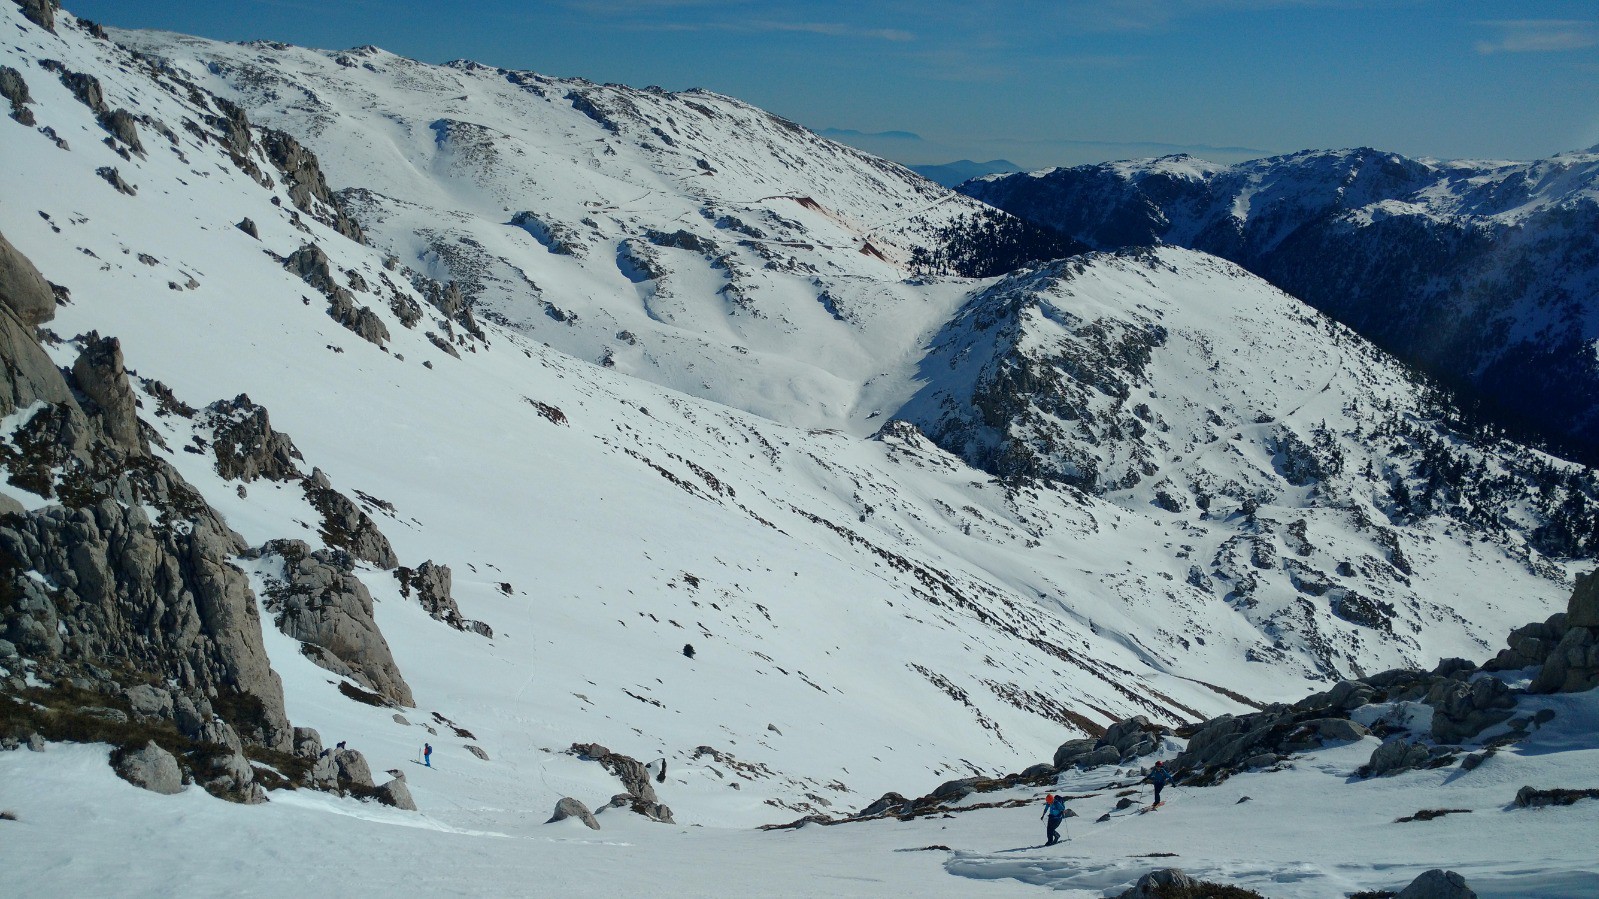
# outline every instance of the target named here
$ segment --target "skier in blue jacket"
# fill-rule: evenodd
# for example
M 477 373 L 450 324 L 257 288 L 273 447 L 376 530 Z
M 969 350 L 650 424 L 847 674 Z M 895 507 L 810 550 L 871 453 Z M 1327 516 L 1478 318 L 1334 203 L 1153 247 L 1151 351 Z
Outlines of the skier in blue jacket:
M 1041 817 L 1047 819 L 1046 838 L 1046 846 L 1050 846 L 1060 841 L 1058 830 L 1065 815 L 1066 809 L 1066 801 L 1064 797 L 1053 794 L 1048 794 L 1044 811 Z
M 1158 807 L 1161 803 L 1161 792 L 1165 785 L 1171 781 L 1171 775 L 1164 766 L 1163 761 L 1157 761 L 1153 769 L 1143 780 L 1154 785 L 1154 799 L 1152 807 Z

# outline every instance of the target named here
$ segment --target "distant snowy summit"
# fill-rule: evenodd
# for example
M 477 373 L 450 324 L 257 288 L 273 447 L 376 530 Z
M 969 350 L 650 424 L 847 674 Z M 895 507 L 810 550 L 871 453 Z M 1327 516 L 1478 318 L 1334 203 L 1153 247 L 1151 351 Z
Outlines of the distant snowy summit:
M 1164 243 L 1195 248 L 1232 260 L 1360 332 L 1407 362 L 1466 392 L 1490 419 L 1591 463 L 1599 454 L 1599 261 L 1599 147 L 1527 163 L 1417 160 L 1368 148 L 1307 152 L 1219 166 L 1183 155 L 982 178 L 962 184 L 960 191 L 1101 249 Z

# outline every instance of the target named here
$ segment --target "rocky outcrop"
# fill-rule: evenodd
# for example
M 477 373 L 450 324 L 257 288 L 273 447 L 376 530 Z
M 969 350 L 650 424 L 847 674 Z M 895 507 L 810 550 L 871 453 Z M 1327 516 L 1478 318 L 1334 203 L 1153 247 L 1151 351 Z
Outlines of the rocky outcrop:
M 1583 799 L 1599 799 L 1599 789 L 1590 788 L 1586 789 L 1538 789 L 1529 785 L 1521 787 L 1514 799 L 1514 804 L 1521 808 L 1528 808 L 1571 805 Z
M 103 166 L 96 169 L 96 174 L 120 193 L 129 196 L 137 196 L 137 188 L 126 181 L 121 175 L 117 168 L 110 166 Z
M 328 257 L 316 243 L 307 243 L 283 260 L 284 268 L 324 295 L 329 301 L 328 314 L 341 325 L 364 339 L 381 347 L 391 337 L 385 325 L 369 307 L 358 305 L 349 289 L 338 283 L 334 277 Z
M 1530 687 L 1532 693 L 1584 692 L 1599 686 L 1599 571 L 1579 576 L 1569 601 L 1564 623 L 1565 629 L 1558 641 L 1550 650 L 1541 670 Z
M 116 341 L 90 337 L 71 371 L 76 396 L 8 306 L 0 318 L 9 338 L 0 348 L 8 388 L 0 396 L 41 406 L 16 432 L 0 460 L 10 471 L 11 484 L 59 502 L 31 513 L 8 516 L 0 526 L 0 581 L 9 599 L 0 604 L 0 635 L 47 674 L 76 677 L 101 692 L 120 696 L 125 690 L 108 671 L 132 671 L 161 679 L 173 688 L 133 692 L 143 714 L 170 715 L 185 738 L 287 749 L 290 733 L 283 709 L 282 688 L 262 645 L 255 599 L 242 572 L 227 562 L 243 548 L 242 541 L 170 465 L 148 456 L 133 413 L 132 395 Z
M 908 801 L 904 795 L 890 791 L 858 812 L 855 817 L 870 817 L 893 811 L 904 807 Z
M 0 234 L 0 300 L 21 324 L 30 328 L 51 320 L 55 314 L 55 296 L 50 285 L 28 259 L 13 246 L 4 236 Z
M 96 422 L 107 440 L 139 455 L 148 455 L 148 444 L 141 432 L 137 414 L 137 401 L 128 377 L 118 339 L 113 337 L 101 338 L 92 331 L 72 368 L 72 383 L 85 399 L 84 408 Z
M 396 567 L 394 573 L 399 582 L 402 596 L 410 598 L 414 590 L 417 601 L 430 616 L 459 630 L 470 631 L 489 637 L 493 636 L 493 630 L 484 623 L 464 618 L 451 594 L 451 572 L 448 566 L 434 563 L 430 559 L 416 568 Z
M 392 569 L 398 565 L 398 559 L 389 542 L 369 516 L 353 501 L 333 488 L 325 474 L 319 469 L 313 469 L 312 475 L 301 482 L 308 499 L 321 515 L 322 521 L 319 534 L 328 546 L 384 569 Z
M 412 695 L 373 616 L 373 599 L 363 583 L 353 573 L 355 564 L 348 554 L 335 550 L 311 551 L 309 545 L 297 540 L 276 540 L 269 543 L 253 555 L 281 563 L 281 574 L 268 579 L 265 604 L 280 631 L 304 643 L 303 652 L 317 664 L 373 690 L 389 702 L 406 707 L 415 704 Z
M 1432 687 L 1423 701 L 1434 708 L 1432 738 L 1442 743 L 1458 743 L 1474 737 L 1489 727 L 1509 719 L 1515 707 L 1515 697 L 1505 683 L 1493 677 L 1482 677 L 1469 681 L 1449 680 Z
M 298 209 L 332 227 L 342 235 L 357 242 L 365 242 L 360 226 L 344 210 L 328 187 L 315 154 L 287 133 L 271 129 L 262 129 L 260 144 L 267 157 L 283 175 L 291 201 Z
M 381 318 L 369 307 L 356 305 L 351 294 L 346 291 L 342 291 L 330 299 L 328 315 L 341 325 L 366 341 L 381 347 L 391 339 L 391 335 Z
M 660 802 L 652 784 L 649 772 L 645 765 L 632 757 L 613 752 L 599 744 L 580 744 L 574 743 L 569 751 L 580 758 L 598 762 L 608 771 L 621 780 L 627 791 L 628 802 L 633 811 L 659 822 L 674 824 L 670 809 Z
M 564 797 L 557 802 L 553 815 L 546 823 L 553 823 L 570 818 L 576 818 L 591 829 L 600 830 L 600 825 L 585 804 L 575 798 Z
M 1081 768 L 1088 768 L 1128 761 L 1154 752 L 1160 748 L 1162 735 L 1170 733 L 1170 728 L 1152 724 L 1146 716 L 1136 716 L 1113 724 L 1102 737 L 1071 740 L 1058 747 L 1053 757 L 1053 767 L 1058 771 L 1074 765 Z
M 55 34 L 55 14 L 60 8 L 59 0 L 15 0 L 25 18 L 48 31 Z
M 135 118 L 127 110 L 118 108 L 101 117 L 101 123 L 105 130 L 128 148 L 132 152 L 142 156 L 146 152 L 140 139 Z
M 1359 770 L 1360 776 L 1367 777 L 1389 776 L 1408 770 L 1425 766 L 1433 759 L 1432 753 L 1427 746 L 1417 741 L 1400 737 L 1386 741 L 1374 750 L 1367 764 Z
M 175 757 L 153 741 L 149 741 L 145 746 L 137 750 L 114 753 L 112 761 L 113 768 L 119 776 L 136 786 L 161 794 L 175 794 L 183 790 L 183 773 Z
M 0 66 L 0 98 L 9 102 L 11 106 L 11 117 L 23 126 L 32 127 L 36 124 L 36 119 L 32 111 L 27 108 L 33 101 L 26 82 L 19 71 L 10 67 Z
M 1476 899 L 1477 894 L 1468 886 L 1463 876 L 1455 872 L 1438 869 L 1432 869 L 1421 874 L 1396 895 L 1395 899 Z
M 204 423 L 212 429 L 211 447 L 216 459 L 216 471 L 225 479 L 249 482 L 261 478 L 277 481 L 297 480 L 303 477 L 297 463 L 303 461 L 303 456 L 288 436 L 273 430 L 267 410 L 251 401 L 247 394 L 241 394 L 232 400 L 220 400 L 207 407 Z
M 1230 899 L 1262 899 L 1261 894 L 1233 886 L 1229 886 L 1198 880 L 1175 868 L 1153 870 L 1140 877 L 1135 887 L 1120 894 L 1116 899 L 1208 899 L 1212 897 L 1224 896 Z
M 35 339 L 34 328 L 55 311 L 50 289 L 29 262 L 0 239 L 0 411 L 32 410 L 0 445 L 0 467 L 7 469 L 11 487 L 53 501 L 30 513 L 12 499 L 0 528 L 0 658 L 26 660 L 31 677 L 6 679 L 0 687 L 25 699 L 11 710 L 23 726 L 48 739 L 111 743 L 118 773 L 144 787 L 171 793 L 190 780 L 217 796 L 244 803 L 264 801 L 264 786 L 305 785 L 375 794 L 360 753 L 323 753 L 316 731 L 292 729 L 285 715 L 282 686 L 264 650 L 258 606 L 247 576 L 230 561 L 246 553 L 244 542 L 172 467 L 150 453 L 118 342 L 92 333 L 79 339 L 81 353 L 66 372 L 56 368 Z M 353 593 L 346 567 L 325 578 L 319 561 L 295 579 L 309 611 Z M 354 642 L 380 646 L 382 658 L 354 655 L 396 698 L 410 699 L 378 634 Z M 352 629 L 334 616 L 332 630 Z M 263 412 L 260 433 L 271 444 Z M 269 767 L 256 768 L 251 758 L 265 759 Z M 324 585 L 332 599 L 309 588 Z M 361 595 L 346 600 L 359 608 Z

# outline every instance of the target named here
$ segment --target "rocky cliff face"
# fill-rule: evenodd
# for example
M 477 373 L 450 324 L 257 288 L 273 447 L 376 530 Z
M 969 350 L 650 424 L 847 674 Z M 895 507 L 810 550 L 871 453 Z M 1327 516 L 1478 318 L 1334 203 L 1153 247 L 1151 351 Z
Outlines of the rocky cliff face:
M 1307 152 L 1224 167 L 1182 157 L 980 178 L 961 186 L 963 192 L 1036 223 L 1054 227 L 1099 249 L 1165 243 L 1199 249 L 1234 261 L 1477 400 L 1488 417 L 1521 433 L 1542 436 L 1563 451 L 1589 462 L 1599 458 L 1599 373 L 1592 361 L 1599 319 L 1599 152 L 1571 153 L 1528 164 L 1435 163 L 1364 149 Z
M 263 646 L 258 605 L 247 576 L 231 561 L 248 551 L 244 541 L 170 464 L 153 455 L 117 339 L 87 335 L 69 372 L 56 369 L 38 341 L 36 328 L 54 317 L 54 292 L 32 264 L 0 235 L 0 410 L 18 424 L 0 452 L 10 485 L 33 499 L 27 507 L 7 496 L 0 524 L 0 660 L 11 673 L 3 682 L 5 740 L 32 735 L 125 743 L 112 762 L 129 781 L 159 792 L 175 792 L 187 778 L 226 798 L 253 803 L 265 797 L 249 758 L 288 756 L 295 748 L 279 679 Z M 316 581 L 309 608 L 329 608 L 328 596 L 350 594 L 355 610 L 335 621 L 295 606 L 303 634 L 286 625 L 285 630 L 347 662 L 340 671 L 374 687 L 393 702 L 409 704 L 411 696 L 371 618 L 371 598 L 348 574 L 317 580 L 315 569 L 290 579 L 291 586 Z M 219 468 L 241 477 L 290 467 L 298 451 L 271 430 L 263 409 L 252 415 L 220 408 Z M 341 790 L 362 780 L 332 778 L 325 786 Z M 342 621 L 367 637 L 353 641 Z
M 89 338 L 68 376 L 57 371 L 30 332 L 50 315 L 40 304 L 38 271 L 0 239 L 8 271 L 0 289 L 0 325 L 8 338 L 0 349 L 9 411 L 24 418 L 3 460 L 12 485 L 39 498 L 38 509 L 12 508 L 0 522 L 0 609 L 8 651 L 31 662 L 33 677 L 118 697 L 140 688 L 153 696 L 144 705 L 192 740 L 238 747 L 242 741 L 280 752 L 290 749 L 291 732 L 284 711 L 282 688 L 263 647 L 255 598 L 243 573 L 227 561 L 245 548 L 243 542 L 171 466 L 149 455 L 116 340 Z M 13 676 L 9 689 L 23 690 L 22 678 Z

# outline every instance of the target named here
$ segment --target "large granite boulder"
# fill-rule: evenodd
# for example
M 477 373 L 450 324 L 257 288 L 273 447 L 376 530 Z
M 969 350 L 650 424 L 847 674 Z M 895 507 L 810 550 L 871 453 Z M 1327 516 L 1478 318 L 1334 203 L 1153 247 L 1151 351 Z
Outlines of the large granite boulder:
M 175 756 L 150 740 L 143 748 L 115 753 L 113 757 L 113 768 L 119 776 L 136 786 L 161 794 L 175 794 L 183 790 L 183 772 Z
M 600 826 L 597 820 L 585 804 L 575 798 L 564 797 L 557 802 L 553 815 L 546 823 L 553 823 L 570 818 L 576 818 L 591 829 L 599 830 Z

